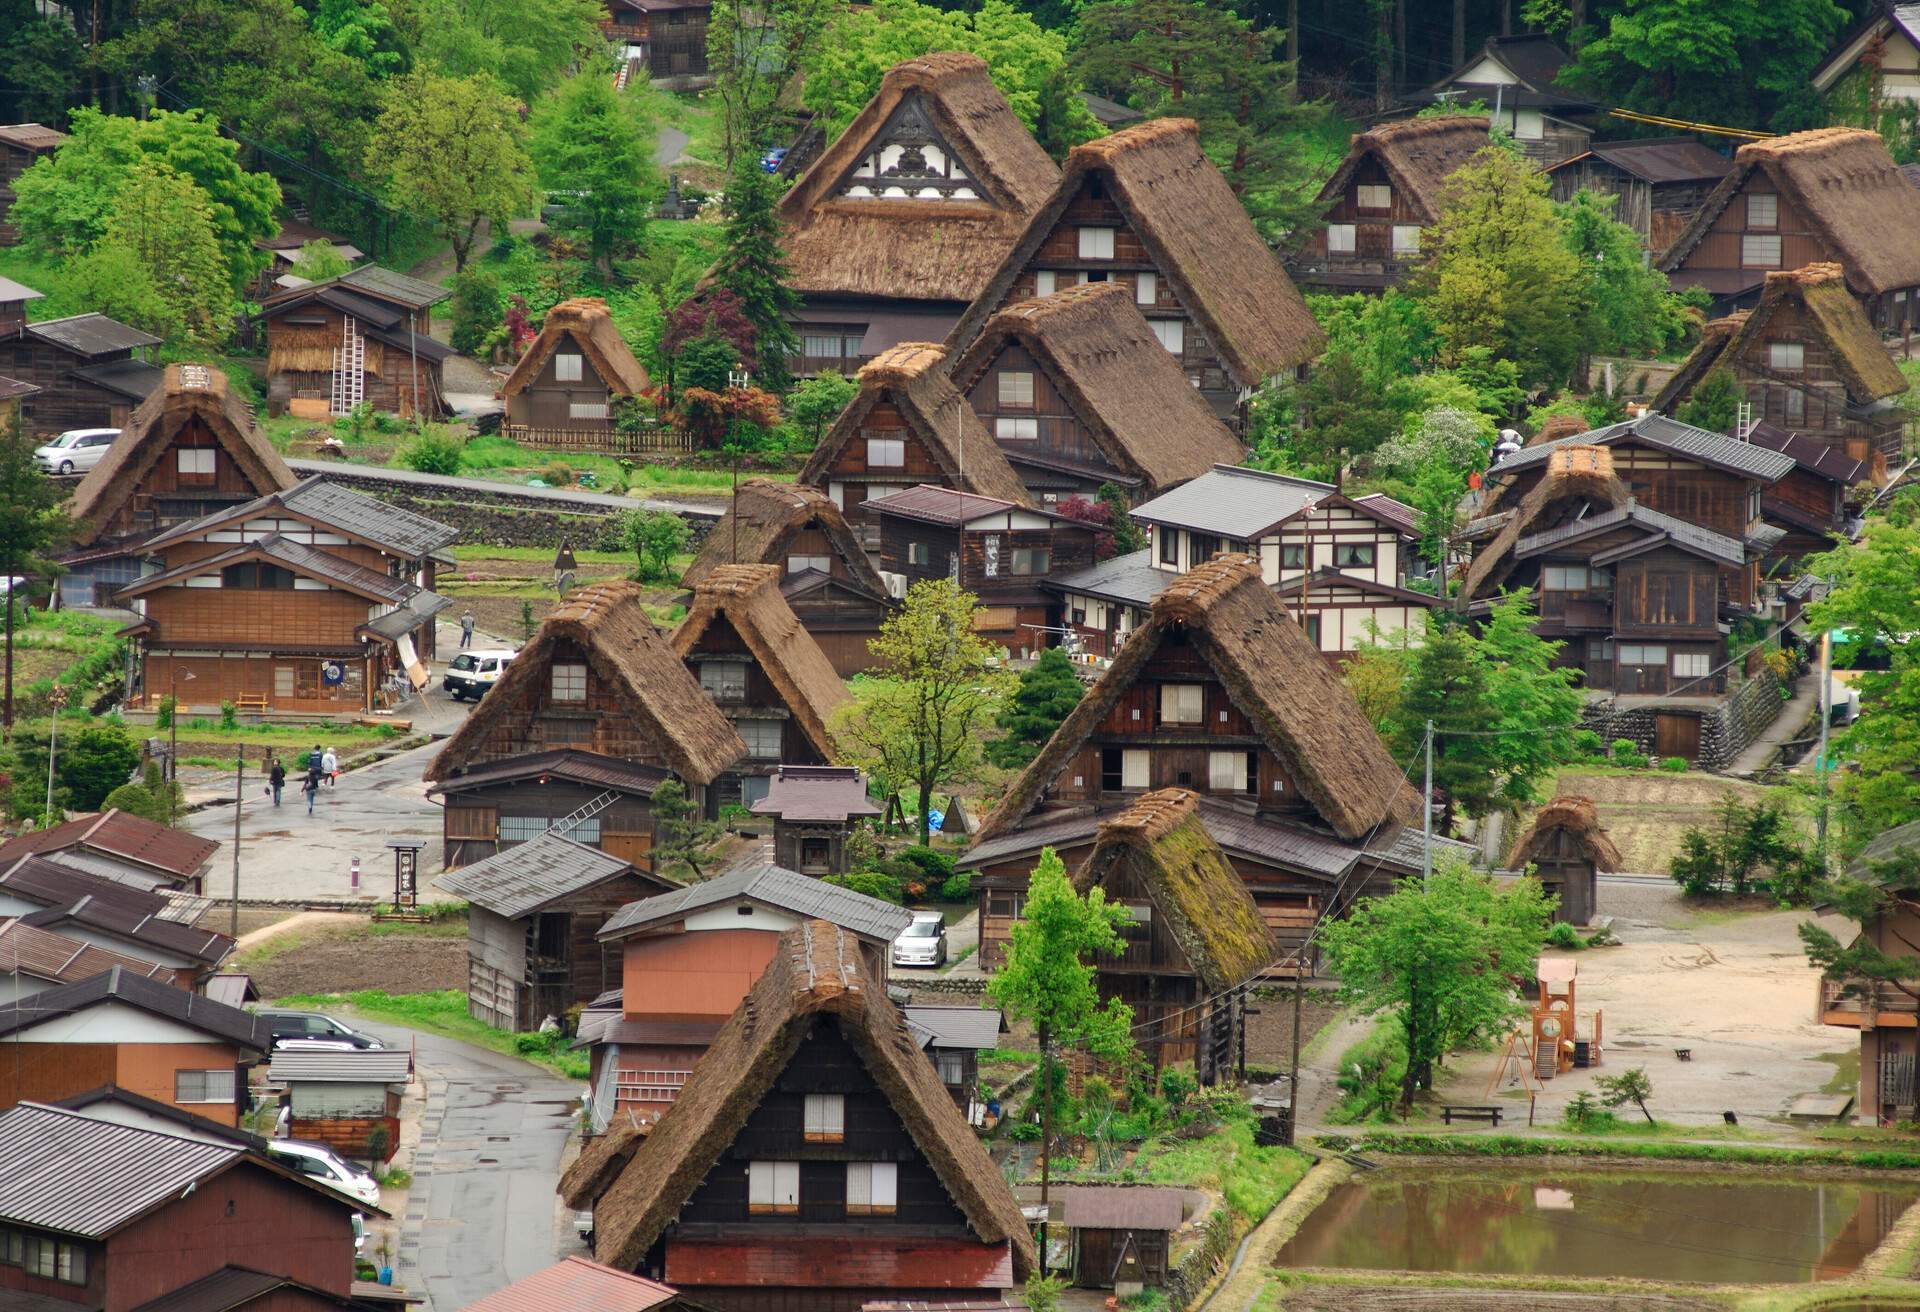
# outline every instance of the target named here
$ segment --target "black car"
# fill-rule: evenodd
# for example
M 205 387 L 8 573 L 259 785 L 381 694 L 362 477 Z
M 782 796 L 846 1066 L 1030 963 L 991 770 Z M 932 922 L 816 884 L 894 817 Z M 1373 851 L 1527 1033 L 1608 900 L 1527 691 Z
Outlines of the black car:
M 254 1013 L 271 1024 L 273 1046 L 277 1048 L 290 1041 L 297 1041 L 317 1047 L 324 1045 L 337 1048 L 376 1049 L 386 1047 L 380 1040 L 359 1032 L 332 1018 L 319 1013 L 296 1011 L 261 1009 Z

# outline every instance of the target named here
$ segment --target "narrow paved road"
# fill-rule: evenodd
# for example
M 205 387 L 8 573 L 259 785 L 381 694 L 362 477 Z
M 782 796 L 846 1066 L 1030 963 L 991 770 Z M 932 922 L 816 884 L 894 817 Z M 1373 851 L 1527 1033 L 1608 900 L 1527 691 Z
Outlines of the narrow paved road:
M 690 136 L 682 130 L 668 126 L 664 126 L 659 129 L 654 152 L 654 160 L 657 166 L 663 169 L 668 169 L 675 165 L 690 143 Z
M 427 1091 L 422 1130 L 399 1244 L 397 1280 L 428 1299 L 425 1312 L 454 1312 L 554 1262 L 559 1254 L 555 1197 L 561 1158 L 583 1086 L 552 1076 L 539 1067 L 466 1044 L 388 1024 L 356 1022 L 392 1045 L 415 1044 L 418 1071 Z

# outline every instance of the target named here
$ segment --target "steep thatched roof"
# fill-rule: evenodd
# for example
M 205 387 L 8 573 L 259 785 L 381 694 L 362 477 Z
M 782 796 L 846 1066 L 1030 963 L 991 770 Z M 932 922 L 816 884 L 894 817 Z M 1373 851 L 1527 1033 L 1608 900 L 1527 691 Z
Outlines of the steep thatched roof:
M 971 343 L 1056 226 L 1090 175 L 1098 175 L 1183 306 L 1205 332 L 1237 385 L 1249 388 L 1315 357 L 1325 337 L 1285 270 L 1252 225 L 1238 197 L 1201 147 L 1195 121 L 1162 117 L 1073 148 L 1053 198 L 1035 216 L 986 287 L 961 318 L 947 340 L 957 348 Z
M 583 650 L 592 673 L 611 689 L 636 724 L 653 739 L 674 773 L 691 784 L 704 786 L 747 753 L 746 746 L 645 613 L 640 585 L 621 580 L 593 583 L 570 592 L 428 766 L 424 778 L 440 783 L 482 756 L 490 736 L 526 695 L 546 685 L 556 644 L 567 640 Z
M 1747 316 L 1728 348 L 1727 360 L 1738 360 L 1768 340 L 1768 325 L 1781 306 L 1797 301 L 1826 343 L 1829 358 L 1845 388 L 1848 401 L 1861 407 L 1906 391 L 1910 385 L 1882 344 L 1860 303 L 1847 286 L 1840 264 L 1816 263 L 1796 270 L 1767 272 L 1760 302 Z
M 700 552 L 681 578 L 682 586 L 695 587 L 719 566 L 731 564 L 782 564 L 793 533 L 813 524 L 825 533 L 848 571 L 851 582 L 878 597 L 886 597 L 885 586 L 842 512 L 826 494 L 815 488 L 763 479 L 752 479 L 740 484 L 737 498 L 705 538 Z
M 1734 357 L 1726 355 L 1726 349 L 1748 319 L 1748 312 L 1743 310 L 1718 319 L 1710 320 L 1703 326 L 1701 337 L 1687 357 L 1650 403 L 1650 409 L 1669 415 L 1689 398 L 1694 390 L 1717 365 Z
M 1757 171 L 1761 170 L 1839 256 L 1848 286 L 1860 296 L 1920 285 L 1920 192 L 1904 179 L 1878 132 L 1833 126 L 1743 144 L 1735 154 L 1734 166 L 1672 246 L 1659 259 L 1658 268 L 1671 273 L 1679 268 Z
M 1246 445 L 1232 435 L 1190 383 L 1178 361 L 1162 346 L 1137 308 L 1127 284 L 1109 282 L 1085 284 L 1008 307 L 996 314 L 951 371 L 962 392 L 971 387 L 1006 346 L 1015 342 L 1033 353 L 1089 428 L 1094 441 L 1112 465 L 1144 483 L 1143 493 L 1150 495 L 1207 472 L 1215 463 L 1234 464 L 1244 457 Z
M 1242 880 L 1200 819 L 1198 793 L 1176 788 L 1145 793 L 1125 811 L 1099 825 L 1097 844 L 1073 879 L 1078 891 L 1106 885 L 1116 872 L 1130 872 L 1141 885 L 1208 993 L 1238 985 L 1265 969 L 1277 955 L 1273 936 Z
M 790 284 L 803 294 L 841 294 L 965 302 L 973 299 L 1059 177 L 1059 171 L 991 81 L 985 60 L 963 52 L 934 52 L 889 68 L 878 93 L 780 200 Z M 859 161 L 872 151 L 876 137 L 908 99 L 914 101 L 985 196 L 974 200 L 850 198 L 839 194 Z
M 1011 831 L 1037 807 L 1044 792 L 1135 681 L 1168 635 L 1178 629 L 1213 669 L 1231 697 L 1326 824 L 1343 838 L 1354 840 L 1387 821 L 1412 822 L 1418 819 L 1418 803 L 1402 772 L 1338 675 L 1333 673 L 1262 581 L 1258 562 L 1248 555 L 1224 554 L 1175 579 L 1154 599 L 1149 620 L 1136 628 L 1105 673 L 1016 780 L 978 833 L 977 843 Z
M 1489 147 L 1489 120 L 1486 116 L 1447 115 L 1428 118 L 1412 118 L 1386 123 L 1352 137 L 1346 159 L 1319 192 L 1320 203 L 1330 204 L 1345 192 L 1358 165 L 1368 156 L 1380 162 L 1395 189 L 1395 203 L 1405 203 L 1420 223 L 1429 224 L 1438 220 L 1440 194 L 1447 179 L 1481 150 Z
M 630 397 L 648 388 L 648 375 L 614 325 L 605 301 L 599 298 L 578 297 L 562 301 L 549 310 L 540 333 L 523 354 L 501 389 L 503 396 L 515 396 L 535 381 L 548 359 L 562 342 L 570 337 L 613 395 Z
M 1588 797 L 1562 794 L 1553 798 L 1538 811 L 1530 827 L 1520 836 L 1511 849 L 1506 863 L 1509 869 L 1519 870 L 1535 858 L 1550 836 L 1557 830 L 1572 835 L 1598 871 L 1617 872 L 1624 867 L 1623 857 L 1598 820 L 1595 803 Z
M 75 521 L 74 544 L 90 545 L 160 460 L 173 436 L 184 426 L 197 421 L 206 428 L 247 479 L 256 496 L 292 488 L 298 480 L 275 449 L 256 428 L 250 406 L 232 390 L 224 373 L 208 364 L 174 364 L 166 367 L 163 381 L 134 412 L 101 461 L 80 481 L 67 508 Z
M 1463 611 L 1475 600 L 1496 594 L 1516 564 L 1514 551 L 1522 536 L 1535 528 L 1553 510 L 1578 499 L 1612 508 L 1622 506 L 1630 499 L 1627 487 L 1614 475 L 1611 452 L 1607 447 L 1572 445 L 1557 449 L 1549 456 L 1546 474 L 1533 486 L 1490 541 L 1476 549 L 1455 605 Z
M 882 352 L 859 370 L 860 391 L 819 444 L 799 475 L 798 482 L 818 488 L 824 485 L 828 472 L 847 443 L 861 439 L 866 418 L 881 400 L 890 401 L 942 471 L 945 486 L 1032 507 L 1030 495 L 966 399 L 954 387 L 945 368 L 946 349 L 931 343 L 901 343 Z
M 557 1190 L 567 1207 L 577 1210 L 591 1210 L 597 1200 L 625 1169 L 649 1131 L 651 1123 L 629 1109 L 615 1111 L 609 1119 L 605 1132 L 585 1142 L 578 1156 L 562 1175 Z
M 714 568 L 696 587 L 693 607 L 671 637 L 673 648 L 684 658 L 696 650 L 702 637 L 717 620 L 732 625 L 816 750 L 829 761 L 838 756 L 828 725 L 829 716 L 852 698 L 824 652 L 798 619 L 779 590 L 781 568 L 773 565 L 725 565 Z
M 1014 1278 L 1023 1280 L 1034 1267 L 1033 1245 L 1021 1212 L 1004 1178 L 967 1125 L 878 979 L 868 977 L 859 937 L 825 921 L 811 920 L 783 934 L 771 962 L 691 1074 L 681 1091 L 595 1206 L 596 1254 L 610 1265 L 632 1269 L 661 1235 L 738 1134 L 818 1023 L 834 1025 L 857 1054 L 981 1243 L 1012 1245 Z

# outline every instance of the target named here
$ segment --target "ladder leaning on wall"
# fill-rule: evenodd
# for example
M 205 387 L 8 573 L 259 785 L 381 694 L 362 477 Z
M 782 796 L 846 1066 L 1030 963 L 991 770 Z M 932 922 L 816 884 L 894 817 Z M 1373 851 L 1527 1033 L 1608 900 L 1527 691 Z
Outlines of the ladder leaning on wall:
M 341 346 L 334 348 L 334 367 L 331 383 L 330 412 L 335 415 L 348 415 L 365 400 L 364 372 L 365 352 L 364 338 L 359 334 L 356 320 L 351 315 L 343 315 L 343 336 Z

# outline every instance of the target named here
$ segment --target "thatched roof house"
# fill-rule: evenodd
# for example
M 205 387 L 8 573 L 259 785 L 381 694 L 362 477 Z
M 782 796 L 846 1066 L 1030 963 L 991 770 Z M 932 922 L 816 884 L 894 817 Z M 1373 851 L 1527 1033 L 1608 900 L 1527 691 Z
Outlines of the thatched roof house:
M 1588 797 L 1563 794 L 1555 797 L 1540 808 L 1528 829 L 1518 836 L 1509 851 L 1506 862 L 1508 868 L 1518 870 L 1535 860 L 1555 831 L 1571 834 L 1579 848 L 1600 871 L 1617 872 L 1624 869 L 1624 858 L 1599 822 L 1595 803 Z
M 1700 339 L 1679 366 L 1649 403 L 1649 409 L 1669 416 L 1689 398 L 1696 387 L 1717 367 L 1730 362 L 1732 357 L 1726 355 L 1726 349 L 1745 324 L 1750 311 L 1740 310 L 1708 321 L 1702 326 Z
M 946 349 L 932 343 L 912 342 L 893 346 L 859 369 L 860 391 L 813 452 L 798 478 L 799 483 L 822 489 L 854 519 L 859 501 L 910 486 L 929 483 L 1030 507 L 1030 495 L 965 398 L 956 391 L 946 372 Z M 875 442 L 899 442 L 902 446 L 882 452 Z
M 1489 144 L 1489 121 L 1485 116 L 1455 114 L 1387 122 L 1352 137 L 1346 158 L 1318 194 L 1321 202 L 1329 205 L 1344 195 L 1367 160 L 1376 163 L 1392 185 L 1395 210 L 1404 209 L 1409 219 L 1423 226 L 1436 222 L 1440 215 L 1440 196 L 1448 178 Z
M 1894 362 L 1848 286 L 1842 266 L 1828 261 L 1794 270 L 1767 272 L 1759 304 L 1752 310 L 1719 322 L 1725 325 L 1721 358 L 1739 370 L 1744 361 L 1754 371 L 1765 363 L 1749 356 L 1755 347 L 1784 339 L 1804 343 L 1810 334 L 1799 330 L 1802 323 L 1825 351 L 1828 362 L 1843 387 L 1847 403 L 1862 409 L 1908 390 L 1910 384 Z M 1711 352 L 1710 342 L 1704 338 L 1694 355 Z M 1684 369 L 1699 375 L 1691 355 Z M 1674 387 L 1670 384 L 1660 397 L 1667 400 Z
M 900 1287 L 1009 1288 L 1034 1270 L 1033 1245 L 1024 1219 L 1004 1178 L 967 1125 L 878 979 L 868 972 L 857 936 L 826 921 L 809 920 L 784 933 L 771 961 L 664 1113 L 594 1206 L 597 1256 L 611 1265 L 634 1270 L 664 1238 L 664 1262 L 675 1283 L 698 1303 L 700 1285 L 889 1284 Z M 902 1129 L 885 1144 L 898 1173 L 901 1195 L 932 1215 L 951 1210 L 965 1227 L 964 1238 L 941 1225 L 939 1238 L 903 1216 L 878 1223 L 856 1216 L 803 1237 L 777 1230 L 756 1241 L 754 1226 L 731 1226 L 724 1254 L 715 1254 L 681 1230 L 706 1215 L 709 1197 L 723 1176 L 736 1192 L 750 1156 L 788 1134 L 800 1150 L 800 1088 L 881 1097 Z M 805 1145 L 813 1160 L 841 1155 L 829 1143 Z M 793 1110 L 789 1132 L 786 1119 L 754 1118 L 770 1106 Z M 757 1128 L 751 1151 L 736 1145 L 752 1120 Z M 782 1082 L 796 1066 L 808 1074 L 803 1085 Z M 875 1262 L 888 1268 L 885 1281 L 874 1280 Z M 784 1193 L 776 1193 L 766 1210 L 779 1211 Z M 827 1258 L 827 1248 L 835 1255 L 825 1268 L 804 1266 Z
M 587 1140 L 575 1160 L 561 1176 L 556 1190 L 567 1207 L 577 1210 L 590 1210 L 598 1198 L 623 1172 L 651 1128 L 652 1122 L 629 1109 L 612 1112 L 604 1132 Z
M 1276 957 L 1273 935 L 1245 885 L 1200 818 L 1200 795 L 1189 790 L 1169 789 L 1146 793 L 1124 812 L 1101 823 L 1095 848 L 1074 876 L 1075 889 L 1083 893 L 1095 887 L 1105 887 L 1111 901 L 1123 881 L 1148 897 L 1161 924 L 1165 925 L 1206 993 L 1217 994 L 1261 973 Z
M 1323 823 L 1342 839 L 1359 839 L 1389 824 L 1417 821 L 1419 801 L 1350 693 L 1281 608 L 1252 556 L 1222 554 L 1172 581 L 1153 601 L 1150 618 L 1134 631 L 1114 661 L 1013 784 L 981 828 L 978 843 L 1010 831 L 1027 819 L 1089 736 L 1116 707 L 1164 645 L 1183 646 L 1212 670 L 1237 708 Z
M 741 483 L 728 509 L 703 540 L 701 550 L 681 578 L 682 586 L 695 588 L 717 568 L 727 565 L 769 564 L 787 566 L 790 556 L 817 556 L 819 546 L 827 546 L 833 559 L 830 572 L 878 598 L 885 598 L 885 586 L 839 507 L 817 488 L 765 479 L 750 479 Z M 800 534 L 825 540 L 795 543 Z
M 886 73 L 879 92 L 780 200 L 780 214 L 791 285 L 803 297 L 802 325 L 825 306 L 825 320 L 860 320 L 866 343 L 850 355 L 870 357 L 900 341 L 939 335 L 962 306 L 974 298 L 1059 177 L 1058 170 L 992 82 L 985 60 L 965 52 L 935 52 L 897 64 Z
M 208 364 L 172 364 L 165 369 L 163 382 L 135 411 L 104 457 L 83 477 L 67 508 L 75 523 L 73 542 L 80 546 L 158 526 L 153 494 L 163 490 L 174 495 L 179 479 L 173 462 L 162 462 L 175 448 L 216 448 L 212 485 L 197 495 L 223 501 L 241 501 L 292 488 L 298 479 L 256 427 L 251 407 L 233 391 L 224 373 Z
M 648 375 L 614 325 L 604 298 L 576 297 L 559 302 L 549 310 L 538 335 L 528 347 L 501 388 L 503 399 L 515 397 L 536 381 L 549 358 L 559 348 L 569 343 L 578 350 L 613 395 L 630 397 L 648 388 Z
M 1235 389 L 1246 389 L 1305 364 L 1319 352 L 1325 337 L 1283 267 L 1256 231 L 1226 179 L 1201 148 L 1197 124 L 1188 118 L 1154 119 L 1073 148 L 1056 188 L 947 338 L 956 350 L 971 344 L 999 308 L 1035 295 L 1034 271 L 1055 231 L 1087 222 L 1073 204 L 1091 191 L 1140 242 L 1147 263 L 1166 287 L 1156 291 L 1157 306 L 1192 321 L 1204 335 L 1212 354 L 1202 366 L 1195 346 L 1191 367 L 1221 367 Z M 1114 259 L 1123 264 L 1134 261 L 1122 256 L 1117 236 Z
M 443 783 L 471 765 L 513 757 L 550 746 L 535 731 L 553 682 L 553 666 L 561 653 L 584 662 L 597 684 L 583 704 L 603 712 L 593 731 L 592 750 L 602 755 L 662 764 L 689 784 L 703 786 L 746 754 L 745 745 L 647 616 L 639 585 L 623 580 L 591 584 L 571 591 L 425 770 L 426 780 Z M 591 693 L 599 692 L 605 700 L 596 708 Z
M 852 698 L 825 653 L 803 626 L 779 590 L 780 568 L 773 565 L 724 565 L 713 568 L 697 586 L 692 609 L 671 636 L 672 648 L 684 659 L 694 656 L 711 634 L 729 652 L 743 647 L 770 683 L 784 707 L 819 757 L 830 762 L 837 755 L 828 724 L 833 713 Z M 738 644 L 721 631 L 730 629 Z
M 997 381 L 996 366 L 1012 352 L 1019 357 L 1018 370 L 1039 372 L 1072 412 L 1074 436 L 1090 442 L 1111 469 L 1137 486 L 1136 495 L 1151 496 L 1206 472 L 1215 463 L 1236 463 L 1246 450 L 1191 386 L 1178 361 L 1159 343 L 1124 283 L 1089 283 L 1010 306 L 996 314 L 951 369 L 956 388 L 970 394 L 976 413 L 993 406 L 998 397 L 981 384 Z M 1054 451 L 1050 421 L 1038 439 L 1000 443 L 1017 466 L 1029 450 L 1042 463 L 1058 463 L 1067 453 Z
M 1603 446 L 1563 445 L 1556 447 L 1548 461 L 1546 473 L 1506 515 L 1488 545 L 1476 549 L 1455 604 L 1464 610 L 1474 599 L 1495 595 L 1516 565 L 1514 551 L 1524 533 L 1547 526 L 1548 512 L 1580 504 L 1591 510 L 1618 509 L 1631 500 L 1627 487 L 1614 475 L 1611 452 Z

